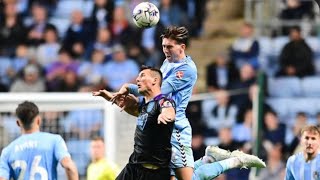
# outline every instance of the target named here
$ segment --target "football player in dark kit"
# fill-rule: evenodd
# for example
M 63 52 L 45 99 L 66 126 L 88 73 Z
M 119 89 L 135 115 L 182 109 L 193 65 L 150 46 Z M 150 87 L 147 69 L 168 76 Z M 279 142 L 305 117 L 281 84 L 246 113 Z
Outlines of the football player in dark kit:
M 144 67 L 141 71 L 136 79 L 139 93 L 144 96 L 140 100 L 133 96 L 129 95 L 125 97 L 126 105 L 125 107 L 122 106 L 121 101 L 114 102 L 128 113 L 136 116 L 138 115 L 134 139 L 134 151 L 129 158 L 129 162 L 121 172 L 116 179 L 121 180 L 170 180 L 170 172 L 169 165 L 171 157 L 171 144 L 170 142 L 174 124 L 173 120 L 175 119 L 175 104 L 173 100 L 167 98 L 161 94 L 162 74 L 158 69 Z M 110 101 L 113 95 L 105 90 L 101 90 L 93 93 L 94 96 L 101 96 Z M 132 103 L 128 103 L 129 100 Z

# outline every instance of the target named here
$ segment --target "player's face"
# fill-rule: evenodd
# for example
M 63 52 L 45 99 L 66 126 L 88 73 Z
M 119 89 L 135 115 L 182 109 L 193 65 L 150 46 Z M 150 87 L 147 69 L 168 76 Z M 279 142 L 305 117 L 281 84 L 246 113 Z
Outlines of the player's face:
M 96 141 L 92 141 L 90 147 L 91 154 L 91 158 L 94 160 L 98 160 L 104 157 L 105 150 L 104 148 L 104 144 L 103 142 L 99 140 L 94 140 Z
M 138 89 L 139 93 L 143 94 L 151 89 L 153 83 L 153 79 L 151 75 L 151 71 L 147 69 L 142 71 L 139 74 L 139 75 L 136 80 L 137 82 Z
M 185 44 L 179 44 L 174 40 L 166 38 L 163 38 L 162 40 L 162 44 L 163 52 L 165 55 L 166 59 L 170 62 L 176 61 L 182 59 L 184 55 L 184 52 Z
M 301 138 L 301 142 L 303 147 L 304 152 L 309 155 L 313 155 L 313 154 L 317 153 L 318 150 L 320 146 L 320 135 L 317 133 L 308 131 L 304 131 Z

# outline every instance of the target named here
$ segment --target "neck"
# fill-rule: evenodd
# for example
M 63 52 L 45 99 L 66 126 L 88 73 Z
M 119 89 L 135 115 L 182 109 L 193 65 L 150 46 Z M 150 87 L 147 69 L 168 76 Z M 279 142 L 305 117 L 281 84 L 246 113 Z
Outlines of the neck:
M 150 101 L 155 97 L 160 94 L 161 94 L 161 90 L 160 89 L 158 90 L 151 90 L 144 95 L 145 97 L 146 102 L 149 102 Z
M 186 56 L 185 52 L 184 54 L 183 52 L 182 54 L 177 57 L 178 58 L 173 59 L 170 61 L 168 62 L 179 62 L 183 60 Z
M 29 130 L 26 130 L 22 128 L 21 131 L 22 134 L 30 134 L 35 133 L 40 131 L 39 128 L 33 128 Z
M 317 156 L 318 152 L 316 152 L 312 154 L 306 153 L 304 153 L 304 157 L 306 161 L 307 162 L 311 161 Z

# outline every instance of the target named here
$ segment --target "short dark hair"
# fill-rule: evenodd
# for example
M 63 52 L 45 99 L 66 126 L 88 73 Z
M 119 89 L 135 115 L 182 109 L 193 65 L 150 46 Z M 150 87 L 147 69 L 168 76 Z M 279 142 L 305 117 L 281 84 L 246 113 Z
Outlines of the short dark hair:
M 141 67 L 141 71 L 148 69 L 160 77 L 160 83 L 159 81 L 160 85 L 161 86 L 163 78 L 162 72 L 158 69 L 153 67 L 147 66 L 142 65 Z
M 178 44 L 187 44 L 189 36 L 189 34 L 187 28 L 183 27 L 184 26 L 179 27 L 175 26 L 170 26 L 166 28 L 160 37 L 163 39 L 164 38 L 172 39 L 177 41 Z
M 34 118 L 38 115 L 39 115 L 39 110 L 37 106 L 37 105 L 32 102 L 28 101 L 25 101 L 18 105 L 18 106 L 16 109 L 16 114 L 20 121 L 21 121 L 22 125 L 25 130 L 30 130 L 31 128 L 32 123 L 34 122 Z

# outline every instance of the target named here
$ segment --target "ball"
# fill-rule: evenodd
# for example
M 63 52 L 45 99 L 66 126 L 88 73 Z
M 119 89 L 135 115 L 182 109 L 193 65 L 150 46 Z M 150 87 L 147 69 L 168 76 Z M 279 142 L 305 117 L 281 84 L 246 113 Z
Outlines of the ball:
M 160 13 L 158 9 L 153 3 L 147 2 L 142 2 L 135 6 L 135 7 L 132 14 L 133 20 L 136 26 L 140 28 L 149 28 L 155 26 L 159 21 L 160 17 Z

